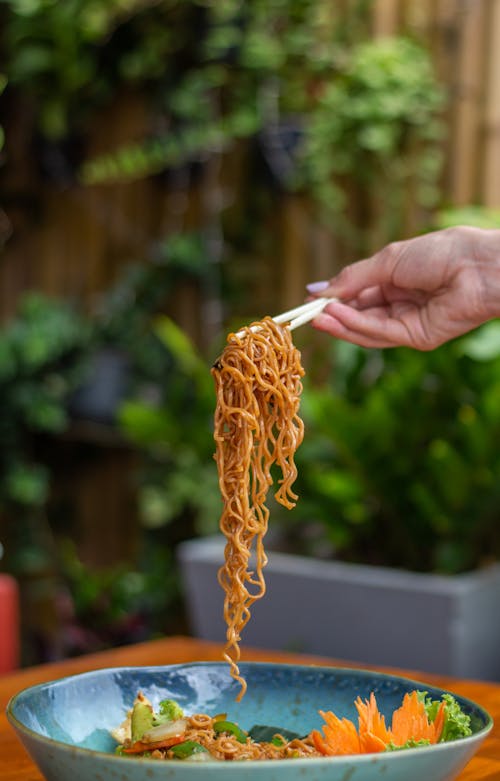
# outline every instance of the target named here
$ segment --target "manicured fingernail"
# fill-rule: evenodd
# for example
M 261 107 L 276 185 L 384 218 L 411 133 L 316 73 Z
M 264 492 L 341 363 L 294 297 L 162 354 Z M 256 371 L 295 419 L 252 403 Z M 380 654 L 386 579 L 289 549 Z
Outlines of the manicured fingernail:
M 311 293 L 318 293 L 324 290 L 329 287 L 329 281 L 318 281 L 316 282 L 310 283 L 306 285 L 306 289 Z

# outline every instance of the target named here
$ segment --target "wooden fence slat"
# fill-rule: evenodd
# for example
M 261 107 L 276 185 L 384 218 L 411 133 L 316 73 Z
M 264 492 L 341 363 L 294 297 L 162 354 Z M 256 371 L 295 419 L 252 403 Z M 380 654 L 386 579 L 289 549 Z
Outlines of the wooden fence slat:
M 393 35 L 398 32 L 400 18 L 401 4 L 400 0 L 375 0 L 372 12 L 372 33 L 374 38 L 378 38 Z
M 455 204 L 459 206 L 476 202 L 478 195 L 479 176 L 478 155 L 481 120 L 481 104 L 484 87 L 484 44 L 486 15 L 484 2 L 475 1 L 464 4 L 460 34 L 460 44 L 457 71 L 456 95 L 454 95 L 455 107 L 453 115 L 453 139 L 450 155 L 450 186 Z
M 282 209 L 283 256 L 287 258 L 286 267 L 281 276 L 281 307 L 285 310 L 293 307 L 303 300 L 305 293 L 305 287 L 311 255 L 311 244 L 309 235 L 310 223 L 303 199 L 297 196 L 290 196 L 285 199 Z
M 500 207 L 500 0 L 490 0 L 489 41 L 489 56 L 485 106 L 485 144 L 483 193 L 485 206 L 496 208 Z

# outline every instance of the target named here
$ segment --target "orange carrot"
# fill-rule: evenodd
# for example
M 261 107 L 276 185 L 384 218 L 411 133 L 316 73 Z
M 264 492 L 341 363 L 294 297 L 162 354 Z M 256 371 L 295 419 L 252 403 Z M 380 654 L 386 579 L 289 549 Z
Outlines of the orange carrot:
M 365 753 L 378 753 L 386 750 L 389 744 L 399 747 L 404 745 L 409 741 L 427 741 L 432 744 L 439 742 L 445 719 L 445 702 L 441 703 L 434 721 L 429 721 L 424 703 L 419 699 L 417 691 L 405 694 L 402 704 L 393 714 L 390 728 L 386 726 L 385 719 L 378 709 L 375 694 L 371 692 L 369 700 L 362 701 L 359 696 L 354 703 L 358 712 L 358 728 L 346 718 L 341 719 L 332 712 L 318 711 L 324 720 L 323 735 L 317 730 L 312 731 L 311 736 L 317 750 L 326 755 L 335 755 Z
M 348 755 L 361 753 L 361 749 L 359 737 L 354 724 L 349 720 L 345 718 L 340 719 L 331 711 L 326 712 L 320 711 L 320 714 L 326 723 L 323 727 L 324 739 L 319 731 L 315 730 L 311 734 L 313 741 L 317 750 L 326 755 Z
M 384 751 L 391 740 L 391 734 L 386 726 L 384 717 L 378 709 L 374 693 L 372 692 L 369 700 L 363 702 L 359 696 L 355 702 L 359 717 L 359 733 L 361 748 L 363 753 Z
M 165 739 L 165 740 L 154 743 L 149 743 L 139 740 L 127 747 L 123 747 L 123 752 L 129 754 L 141 753 L 157 749 L 167 749 L 185 741 L 185 735 L 181 735 Z
M 391 732 L 393 745 L 402 746 L 411 739 L 416 741 L 421 740 L 427 740 L 431 743 L 436 743 L 438 739 L 436 722 L 429 722 L 426 712 L 424 703 L 419 699 L 416 690 L 410 693 L 405 694 L 401 707 L 394 711 L 392 718 Z
M 443 700 L 440 705 L 434 721 L 434 724 L 436 736 L 436 743 L 440 740 L 444 726 L 446 715 L 446 704 Z

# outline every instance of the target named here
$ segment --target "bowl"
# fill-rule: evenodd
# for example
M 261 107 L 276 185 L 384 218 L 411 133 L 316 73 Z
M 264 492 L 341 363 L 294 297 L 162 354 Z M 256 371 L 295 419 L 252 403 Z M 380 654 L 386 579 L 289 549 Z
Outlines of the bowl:
M 248 781 L 295 781 L 306 778 L 310 781 L 418 781 L 452 781 L 474 754 L 492 727 L 492 719 L 480 706 L 455 694 L 456 699 L 471 719 L 472 735 L 455 741 L 401 751 L 349 756 L 298 759 L 200 763 L 125 757 L 114 754 L 115 742 L 108 731 L 122 722 L 138 691 L 142 691 L 156 707 L 160 699 L 176 699 L 187 713 L 202 712 L 213 714 L 227 712 L 228 718 L 247 730 L 256 724 L 267 724 L 306 733 L 323 723 L 317 710 L 333 710 L 339 717 L 356 718 L 354 702 L 358 695 L 365 699 L 374 691 L 380 709 L 388 719 L 406 693 L 416 689 L 427 691 L 432 698 L 440 699 L 443 690 L 401 677 L 371 671 L 329 667 L 267 663 L 242 663 L 239 668 L 249 684 L 241 703 L 235 702 L 240 686 L 230 677 L 226 663 L 199 662 L 166 666 L 108 668 L 64 678 L 25 689 L 10 699 L 6 715 L 25 747 L 48 781 L 93 781 L 97 779 L 119 779 L 123 781 Z

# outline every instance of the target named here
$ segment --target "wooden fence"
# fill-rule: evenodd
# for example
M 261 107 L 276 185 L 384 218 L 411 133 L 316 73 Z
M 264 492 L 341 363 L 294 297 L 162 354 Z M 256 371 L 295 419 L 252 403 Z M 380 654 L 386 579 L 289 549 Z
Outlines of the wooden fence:
M 16 145 L 8 150 L 16 174 L 4 184 L 4 209 L 12 227 L 12 237 L 7 241 L 0 266 L 0 318 L 11 315 L 20 294 L 25 288 L 38 288 L 52 295 L 71 297 L 91 304 L 97 292 L 107 287 L 125 264 L 142 257 L 145 242 L 162 238 L 168 231 L 196 221 L 204 207 L 202 198 L 192 197 L 189 205 L 183 192 L 159 185 L 157 180 L 138 181 L 130 184 L 83 188 L 73 183 L 63 186 L 40 181 L 25 157 L 27 124 L 20 109 L 20 115 L 10 117 L 9 125 L 16 128 Z M 443 187 L 447 201 L 452 205 L 479 204 L 500 208 L 500 0 L 374 0 L 371 23 L 375 38 L 410 30 L 429 45 L 440 81 L 448 87 L 449 101 L 446 118 L 449 126 Z M 283 197 L 278 203 L 272 228 L 278 237 L 278 249 L 268 258 L 253 259 L 262 281 L 251 294 L 262 295 L 262 312 L 302 300 L 305 281 L 330 275 L 344 258 L 335 257 L 328 231 L 317 225 L 299 198 Z M 96 153 L 141 137 L 146 120 L 140 98 L 129 96 L 111 108 L 94 129 L 89 149 Z M 194 292 L 187 288 L 180 290 L 172 305 L 175 317 L 197 338 L 207 333 L 192 317 Z M 338 6 L 348 8 L 350 0 L 337 0 Z M 0 230 L 8 231 L 5 217 Z M 266 292 L 273 285 L 272 299 Z
M 50 184 L 33 169 L 33 157 L 27 156 L 29 119 L 20 106 L 5 122 L 11 140 L 9 174 L 4 180 L 3 218 L 0 212 L 0 238 L 8 235 L 0 265 L 0 320 L 10 317 L 23 290 L 36 288 L 52 296 L 70 298 L 91 308 L 98 293 L 109 286 L 126 264 L 142 259 L 145 245 L 162 240 L 168 233 L 200 223 L 230 190 L 237 191 L 244 150 L 208 170 L 204 180 L 186 190 L 184 181 L 167 187 L 158 177 L 126 184 L 84 188 L 73 182 Z M 374 0 L 371 22 L 375 38 L 411 30 L 429 45 L 440 81 L 448 88 L 449 100 L 446 118 L 449 129 L 443 185 L 446 200 L 453 205 L 481 204 L 500 209 L 500 0 Z M 253 293 L 243 305 L 245 315 L 279 311 L 303 300 L 305 282 L 330 276 L 344 260 L 335 253 L 335 244 L 328 230 L 317 222 L 302 197 L 281 196 L 267 227 L 275 238 L 273 247 L 249 259 L 247 274 Z M 90 154 L 97 154 L 142 137 L 147 124 L 141 96 L 128 95 L 101 116 L 90 136 Z M 103 483 L 86 474 L 73 491 L 81 513 L 80 538 L 87 561 L 120 557 L 120 553 L 99 544 Z M 185 283 L 169 303 L 169 312 L 204 347 L 222 326 L 222 316 L 216 306 L 207 309 L 195 286 Z M 133 455 L 113 455 L 113 448 L 104 470 L 107 489 L 117 500 L 108 502 L 107 518 L 102 519 L 112 539 L 118 540 L 124 523 L 123 474 L 132 470 Z M 350 0 L 332 0 L 338 8 L 348 8 Z
M 500 4 L 497 0 L 379 0 L 375 3 L 373 32 L 375 36 L 391 35 L 402 29 L 408 28 L 417 32 L 428 44 L 432 52 L 438 77 L 448 88 L 450 100 L 447 116 L 450 140 L 447 155 L 445 190 L 451 203 L 458 205 L 477 203 L 496 208 L 500 206 Z

